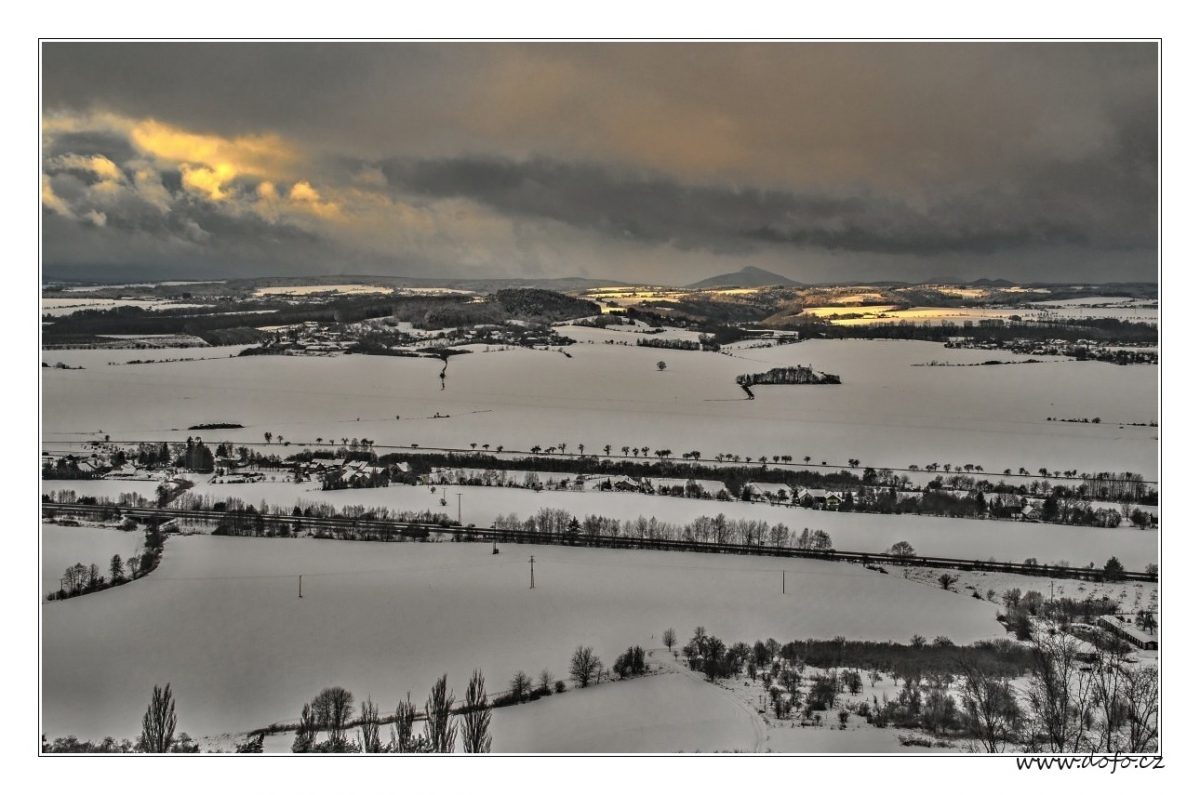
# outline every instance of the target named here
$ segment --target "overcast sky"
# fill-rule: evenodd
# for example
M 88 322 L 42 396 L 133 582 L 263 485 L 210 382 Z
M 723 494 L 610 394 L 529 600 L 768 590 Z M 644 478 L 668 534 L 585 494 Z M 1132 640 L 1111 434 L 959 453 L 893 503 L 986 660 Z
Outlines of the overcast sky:
M 140 265 L 153 277 L 367 273 L 422 276 L 575 276 L 684 284 L 751 264 L 808 282 L 944 277 L 1056 281 L 1155 280 L 1158 173 L 1157 47 L 1152 44 L 77 44 L 43 44 L 43 255 L 45 269 Z

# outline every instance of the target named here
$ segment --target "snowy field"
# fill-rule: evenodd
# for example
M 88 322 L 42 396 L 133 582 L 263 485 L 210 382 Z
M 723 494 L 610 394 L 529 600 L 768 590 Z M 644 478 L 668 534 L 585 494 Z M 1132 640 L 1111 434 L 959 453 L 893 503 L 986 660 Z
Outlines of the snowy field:
M 203 304 L 170 302 L 165 300 L 122 298 L 117 299 L 72 297 L 68 298 L 41 298 L 41 314 L 56 317 L 64 316 L 85 310 L 107 310 L 119 307 L 138 307 L 147 310 L 201 308 L 209 305 Z
M 42 360 L 51 366 L 60 362 L 72 367 L 82 367 L 86 369 L 114 366 L 137 366 L 125 364 L 131 361 L 148 362 L 164 362 L 168 360 L 235 357 L 249 345 L 211 346 L 202 344 L 191 347 L 80 349 L 50 349 L 42 351 Z
M 132 556 L 141 549 L 144 537 L 142 531 L 127 532 L 106 527 L 84 526 L 74 527 L 57 525 L 43 522 L 41 526 L 41 597 L 58 590 L 65 569 L 78 563 L 88 566 L 95 563 L 107 579 L 109 575 L 109 562 L 114 554 L 119 554 L 123 561 Z
M 523 705 L 494 711 L 492 721 L 493 753 L 649 753 L 754 751 L 760 732 L 758 718 L 725 695 L 721 690 L 682 673 L 667 673 L 572 691 Z
M 127 585 L 64 602 L 43 604 L 43 731 L 52 736 L 135 736 L 152 685 L 172 682 L 181 729 L 195 736 L 246 730 L 297 717 L 300 706 L 323 687 L 337 683 L 383 704 L 394 704 L 408 691 L 422 695 L 443 671 L 460 694 L 472 669 L 481 666 L 489 682 L 505 682 L 518 668 L 533 673 L 546 668 L 564 679 L 570 653 L 579 644 L 593 645 L 606 664 L 630 644 L 652 645 L 668 625 L 687 635 L 697 624 L 726 639 L 833 637 L 906 640 L 914 634 L 948 636 L 961 644 L 1002 634 L 993 605 L 846 564 L 671 553 L 507 546 L 495 557 L 486 544 L 404 544 L 189 536 L 170 538 L 162 564 L 152 575 Z M 529 590 L 529 554 L 536 557 L 536 589 Z M 788 570 L 788 594 L 780 594 L 780 569 Z M 304 599 L 297 599 L 298 574 L 304 574 Z
M 1157 367 L 1066 361 L 1006 367 L 912 367 L 933 360 L 965 363 L 1014 358 L 1005 352 L 947 349 L 935 343 L 895 341 L 812 341 L 724 354 L 606 345 L 603 340 L 634 335 L 564 325 L 559 330 L 584 341 L 570 348 L 570 358 L 553 351 L 518 349 L 454 357 L 441 390 L 440 361 L 393 357 L 257 357 L 43 372 L 43 429 L 47 440 L 85 440 L 109 433 L 113 439 L 185 438 L 188 425 L 217 419 L 246 425 L 244 430 L 222 432 L 223 440 L 256 442 L 268 431 L 294 442 L 361 436 L 385 444 L 467 447 L 471 441 L 520 450 L 562 442 L 596 452 L 605 444 L 749 456 L 784 454 L 837 464 L 854 457 L 871 466 L 899 469 L 931 462 L 981 465 L 990 471 L 1022 467 L 1090 471 L 1135 471 L 1157 480 L 1158 428 L 1082 423 L 1046 424 L 1046 416 L 1101 416 L 1106 423 L 1157 421 Z M 842 386 L 759 388 L 750 402 L 735 384 L 736 375 L 797 363 L 842 376 Z

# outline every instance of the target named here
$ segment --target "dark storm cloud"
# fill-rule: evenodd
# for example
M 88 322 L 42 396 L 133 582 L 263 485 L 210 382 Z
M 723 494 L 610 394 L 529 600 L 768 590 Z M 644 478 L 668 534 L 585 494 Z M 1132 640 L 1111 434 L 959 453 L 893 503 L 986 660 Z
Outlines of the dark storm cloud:
M 135 150 L 125 137 L 113 133 L 98 131 L 81 131 L 61 134 L 49 140 L 48 145 L 43 150 L 43 157 L 47 159 L 72 153 L 102 154 L 117 163 L 124 162 L 135 156 Z
M 836 251 L 903 254 L 988 253 L 1039 246 L 1094 244 L 1119 247 L 1142 245 L 1146 240 L 1116 236 L 1061 207 L 1052 215 L 1039 202 L 1040 185 L 1023 186 L 1023 192 L 1010 197 L 993 192 L 944 200 L 922 211 L 901 201 L 868 196 L 851 197 L 684 185 L 664 177 L 623 174 L 592 165 L 573 164 L 543 159 L 521 162 L 488 158 L 460 158 L 416 161 L 391 161 L 379 164 L 390 185 L 398 191 L 440 198 L 457 197 L 479 202 L 505 214 L 547 219 L 618 238 L 733 253 L 749 251 L 755 243 L 785 244 Z M 1101 208 L 1105 215 L 1118 215 L 1128 208 L 1121 206 Z
M 75 231 L 46 227 L 46 261 L 83 262 L 93 256 L 92 237 L 116 252 L 126 232 L 131 257 L 163 258 L 176 249 L 146 246 L 147 235 L 272 273 L 297 267 L 297 236 L 305 236 L 330 271 L 366 261 L 401 273 L 418 261 L 462 275 L 493 269 L 684 281 L 752 261 L 802 279 L 836 257 L 841 278 L 920 278 L 932 270 L 981 276 L 1045 275 L 1079 278 L 1093 262 L 1093 280 L 1155 278 L 1158 171 L 1157 48 L 1152 44 L 258 44 L 47 43 L 43 47 L 43 102 L 57 132 L 45 138 L 43 203 Z M 117 180 L 90 169 L 83 159 L 100 154 L 122 171 Z M 150 146 L 135 131 L 151 119 L 160 125 Z M 228 176 L 218 172 L 223 156 L 234 166 Z M 204 137 L 181 145 L 169 135 Z

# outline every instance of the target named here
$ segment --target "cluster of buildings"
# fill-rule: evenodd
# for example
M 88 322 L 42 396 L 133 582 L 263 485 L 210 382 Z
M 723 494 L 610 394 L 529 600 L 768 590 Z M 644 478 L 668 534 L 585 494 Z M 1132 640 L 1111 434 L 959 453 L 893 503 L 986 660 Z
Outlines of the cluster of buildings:
M 784 484 L 753 482 L 746 486 L 751 500 L 775 502 L 788 502 L 816 509 L 838 510 L 846 497 L 846 493 L 817 488 L 797 488 Z
M 353 487 L 377 481 L 385 477 L 390 478 L 391 471 L 386 467 L 377 466 L 365 460 L 354 460 L 343 458 L 314 458 L 310 461 L 295 463 L 294 474 L 299 479 L 321 481 L 328 484 L 334 483 L 347 487 Z M 409 472 L 409 466 L 405 461 L 395 465 L 396 469 L 403 473 Z
M 348 328 L 323 325 L 316 321 L 306 321 L 282 332 L 276 341 L 266 347 L 279 347 L 284 355 L 335 355 L 345 352 L 356 342 L 355 338 Z

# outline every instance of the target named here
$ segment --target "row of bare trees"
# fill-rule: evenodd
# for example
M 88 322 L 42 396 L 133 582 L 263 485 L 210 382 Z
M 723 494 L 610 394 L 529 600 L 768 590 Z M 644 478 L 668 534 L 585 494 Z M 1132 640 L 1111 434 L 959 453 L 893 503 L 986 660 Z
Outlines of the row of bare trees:
M 461 737 L 462 750 L 467 753 L 489 753 L 491 746 L 490 729 L 492 710 L 488 702 L 483 674 L 477 669 L 470 679 L 462 706 L 455 710 L 455 697 L 444 674 L 435 682 L 425 703 L 423 733 L 418 734 L 414 728 L 419 715 L 408 694 L 399 704 L 389 721 L 381 720 L 377 705 L 369 699 L 361 704 L 358 720 L 353 720 L 353 695 L 343 687 L 326 688 L 302 708 L 300 721 L 292 748 L 294 753 L 454 753 Z M 390 726 L 390 739 L 385 743 L 379 729 L 385 723 Z M 359 727 L 359 738 L 357 742 L 346 733 L 353 724 Z

